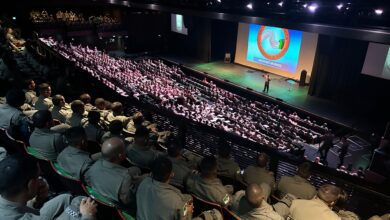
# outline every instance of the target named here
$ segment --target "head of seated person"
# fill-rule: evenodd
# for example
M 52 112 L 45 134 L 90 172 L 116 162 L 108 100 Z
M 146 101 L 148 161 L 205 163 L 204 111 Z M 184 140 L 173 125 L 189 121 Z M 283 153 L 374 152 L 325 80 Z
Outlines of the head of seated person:
M 88 114 L 88 123 L 95 125 L 98 125 L 100 121 L 100 113 L 97 111 L 90 111 Z
M 212 156 L 207 156 L 202 159 L 199 166 L 201 177 L 205 179 L 212 179 L 217 177 L 217 161 L 215 157 L 211 155 Z
M 36 161 L 30 157 L 18 155 L 10 155 L 0 162 L 0 193 L 2 197 L 10 201 L 25 205 L 30 200 L 35 197 L 37 193 L 40 186 L 39 173 L 39 169 L 38 165 Z
M 182 148 L 178 142 L 177 140 L 173 139 L 172 139 L 168 141 L 167 152 L 169 157 L 174 158 L 179 158 L 181 155 L 183 149 Z
M 264 153 L 260 153 L 257 157 L 256 161 L 256 165 L 261 168 L 266 168 L 267 165 L 269 160 L 269 156 L 268 155 Z
M 79 126 L 75 127 L 73 127 L 68 129 L 65 133 L 65 136 L 70 146 L 75 147 L 82 150 L 87 150 L 87 136 L 83 127 Z
M 149 140 L 150 130 L 143 126 L 141 126 L 137 128 L 134 135 L 134 142 L 135 146 L 140 147 L 144 147 L 148 145 Z
M 39 90 L 40 96 L 41 96 L 45 98 L 49 98 L 51 95 L 51 89 L 50 85 L 46 83 L 43 83 L 39 85 Z
M 249 204 L 252 208 L 257 208 L 261 207 L 263 201 L 265 197 L 262 188 L 257 184 L 249 184 L 246 189 L 245 194 L 245 196 Z
M 53 126 L 54 124 L 51 113 L 49 110 L 38 110 L 32 117 L 32 119 L 34 127 L 37 128 L 42 129 L 47 128 L 47 129 Z
M 310 171 L 311 167 L 310 163 L 306 162 L 302 163 L 298 166 L 297 175 L 305 179 L 308 179 L 310 177 L 311 173 Z
M 35 90 L 36 86 L 35 81 L 32 79 L 28 79 L 24 81 L 24 83 L 23 88 L 28 91 Z
M 81 115 L 84 113 L 85 109 L 84 103 L 80 100 L 74 100 L 71 104 L 71 108 L 73 112 L 73 113 Z
M 14 89 L 13 90 L 9 90 L 6 95 L 6 103 L 10 106 L 15 107 L 13 108 L 18 108 L 22 105 L 24 104 L 25 100 L 25 95 L 22 90 Z
M 91 97 L 88 93 L 84 93 L 80 95 L 80 100 L 85 104 L 90 104 L 91 102 Z
M 220 158 L 224 158 L 229 159 L 231 154 L 231 147 L 230 145 L 225 142 L 227 141 L 223 141 L 219 144 L 218 149 L 218 155 Z
M 66 102 L 65 103 L 65 99 L 64 96 L 63 96 L 59 94 L 58 94 L 54 96 L 53 95 L 52 101 L 53 105 L 62 108 L 60 107 L 64 107 Z
M 123 107 L 122 103 L 118 102 L 113 102 L 111 108 L 114 115 L 123 115 Z
M 105 100 L 105 109 L 107 110 L 111 110 L 112 108 L 112 103 L 109 101 Z
M 96 98 L 95 101 L 95 105 L 98 110 L 105 110 L 106 108 L 106 104 L 104 99 L 102 98 Z
M 336 204 L 342 194 L 342 190 L 338 187 L 330 184 L 327 184 L 323 185 L 318 189 L 317 194 L 315 197 L 321 200 L 331 208 Z
M 136 112 L 133 117 L 133 120 L 135 127 L 143 126 L 142 125 L 144 121 L 144 118 L 142 113 L 140 112 Z
M 103 159 L 112 163 L 119 164 L 120 164 L 126 159 L 125 146 L 124 142 L 121 138 L 113 137 L 104 142 L 102 145 L 102 151 L 101 149 L 102 157 Z
M 151 165 L 152 177 L 154 180 L 165 183 L 169 183 L 169 181 L 173 176 L 174 175 L 172 171 L 172 163 L 168 158 L 161 156 L 160 156 L 153 161 Z
M 124 127 L 122 121 L 118 120 L 113 120 L 115 121 L 111 121 L 109 126 L 109 130 L 112 135 L 114 135 L 121 136 L 122 134 L 123 129 Z

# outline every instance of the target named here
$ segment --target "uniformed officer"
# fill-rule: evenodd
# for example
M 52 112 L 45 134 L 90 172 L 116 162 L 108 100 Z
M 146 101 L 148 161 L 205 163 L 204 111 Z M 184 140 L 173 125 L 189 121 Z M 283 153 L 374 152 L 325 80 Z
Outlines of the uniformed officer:
M 152 170 L 152 177 L 146 177 L 141 183 L 137 191 L 137 219 L 142 220 L 150 220 L 148 219 L 162 220 L 166 219 L 177 220 L 191 219 L 193 209 L 191 196 L 186 194 L 182 194 L 180 190 L 169 184 L 170 179 L 174 176 L 172 169 L 172 163 L 167 157 L 160 157 L 153 161 L 151 166 Z
M 6 104 L 0 104 L 0 127 L 6 129 L 12 137 L 23 139 L 23 141 L 27 141 L 30 134 L 29 125 L 29 121 L 27 117 L 19 110 L 19 106 L 23 104 L 25 100 L 25 94 L 20 90 L 9 90 L 6 95 Z
M 134 208 L 135 206 L 135 200 L 136 184 L 140 179 L 139 175 L 141 171 L 139 168 L 131 167 L 128 169 L 120 165 L 126 158 L 125 149 L 125 145 L 122 139 L 113 137 L 105 141 L 102 146 L 102 158 L 95 162 L 85 174 L 85 179 L 88 185 L 102 195 L 112 200 L 117 201 Z
M 228 192 L 227 188 L 222 184 L 221 180 L 217 178 L 217 164 L 216 160 L 214 156 L 206 156 L 201 160 L 200 167 L 200 175 L 195 175 L 197 174 L 192 175 L 187 179 L 186 183 L 187 191 L 190 192 L 203 199 L 212 202 L 217 203 L 223 206 L 229 206 L 232 202 L 232 195 L 233 191 L 229 186 L 228 188 L 230 192 Z
M 186 179 L 187 179 L 192 172 L 192 169 L 190 169 L 190 164 L 182 157 L 181 153 L 182 149 L 178 143 L 174 141 L 170 141 L 170 142 L 167 149 L 168 154 L 168 158 L 172 163 L 173 170 L 174 176 L 171 178 L 170 183 L 174 185 L 184 187 Z
M 275 179 L 272 172 L 268 171 L 266 168 L 267 164 L 269 160 L 269 156 L 268 155 L 264 153 L 260 153 L 257 157 L 256 164 L 257 162 L 257 166 L 249 166 L 244 170 L 243 177 L 244 182 L 248 184 L 256 183 L 256 184 L 260 185 L 263 183 L 268 183 L 272 190 L 273 189 L 275 188 Z
M 122 103 L 118 102 L 113 102 L 112 105 L 112 110 L 106 117 L 107 121 L 110 122 L 114 120 L 121 120 L 125 128 L 127 124 L 128 124 L 131 119 L 132 118 L 123 115 L 123 107 Z
M 96 142 L 100 142 L 105 132 L 100 119 L 100 113 L 97 111 L 91 110 L 93 111 L 89 111 L 88 116 L 88 120 L 83 126 L 85 130 L 87 136 L 87 140 L 90 141 Z
M 125 138 L 122 134 L 123 128 L 123 123 L 119 120 L 115 120 L 111 122 L 110 121 L 109 127 L 109 131 L 103 134 L 100 141 L 102 143 L 109 139 L 113 137 L 121 138 L 121 139 L 125 140 Z
M 50 85 L 46 83 L 43 83 L 39 85 L 39 92 L 40 94 L 34 106 L 36 110 L 49 110 L 53 105 L 51 98 L 51 89 Z
M 26 97 L 25 103 L 29 104 L 30 106 L 34 106 L 34 105 L 38 98 L 36 94 L 35 89 L 36 85 L 34 80 L 30 79 L 26 79 L 24 83 L 25 84 L 24 87 L 25 99 Z
M 284 220 L 281 216 L 273 210 L 272 206 L 269 205 L 265 200 L 262 188 L 256 184 L 249 184 L 246 191 L 240 191 L 235 194 L 232 209 L 240 218 L 250 220 L 264 219 L 271 220 Z
M 56 94 L 52 99 L 53 106 L 50 110 L 52 114 L 53 119 L 55 119 L 61 122 L 61 123 L 65 123 L 67 118 L 71 116 L 69 115 L 72 113 L 68 107 L 66 107 L 67 103 L 66 105 L 65 99 L 62 95 Z
M 82 127 L 74 127 L 67 130 L 66 134 L 66 138 L 69 144 L 58 156 L 57 161 L 60 166 L 68 173 L 74 177 L 80 179 L 84 173 L 94 162 L 91 157 L 90 153 L 86 152 L 87 146 L 87 139 L 85 131 Z
M 239 176 L 240 168 L 238 164 L 231 158 L 231 146 L 226 143 L 227 142 L 223 142 L 219 144 L 217 161 L 218 169 L 218 175 L 220 175 L 232 178 L 236 178 Z
M 81 100 L 74 100 L 73 102 L 72 100 L 71 106 L 72 112 L 66 120 L 66 123 L 72 127 L 78 126 L 82 126 L 86 121 L 87 120 L 86 115 L 84 104 Z
M 95 108 L 91 103 L 91 97 L 88 93 L 84 93 L 80 95 L 80 100 L 84 103 L 85 107 L 85 111 L 89 112 L 90 111 L 94 109 Z
M 278 183 L 277 189 L 281 194 L 281 198 L 285 195 L 289 193 L 300 199 L 311 199 L 315 196 L 316 192 L 316 188 L 307 180 L 310 176 L 310 165 L 308 162 L 304 162 L 298 166 L 297 174 L 294 176 L 282 176 Z
M 342 191 L 337 187 L 333 185 L 327 184 L 322 186 L 318 190 L 317 195 L 313 199 L 309 200 L 297 199 L 292 202 L 290 209 L 290 216 L 295 220 L 310 220 L 314 219 L 319 220 L 342 220 L 336 213 L 332 211 L 332 208 L 336 203 Z
M 39 168 L 37 162 L 30 158 L 11 155 L 0 162 L 0 211 L 2 220 L 13 220 L 17 219 L 34 220 L 71 219 L 76 219 L 93 220 L 97 211 L 97 204 L 89 198 L 81 197 L 77 197 L 73 199 L 71 195 L 67 194 L 60 195 L 46 202 L 48 194 L 48 185 L 43 179 L 39 177 Z
M 158 157 L 158 156 L 162 154 L 156 150 L 152 149 L 152 148 L 149 143 L 149 135 L 150 131 L 146 127 L 142 126 L 136 130 L 134 137 L 134 142 L 127 147 L 127 156 L 131 162 L 138 166 L 147 168 L 149 167 L 151 162 Z
M 56 161 L 58 155 L 67 145 L 66 139 L 63 135 L 50 130 L 53 125 L 53 122 L 51 114 L 49 110 L 39 110 L 33 115 L 32 120 L 35 128 L 30 137 L 29 142 L 31 147 L 38 151 L 41 156 L 53 161 Z

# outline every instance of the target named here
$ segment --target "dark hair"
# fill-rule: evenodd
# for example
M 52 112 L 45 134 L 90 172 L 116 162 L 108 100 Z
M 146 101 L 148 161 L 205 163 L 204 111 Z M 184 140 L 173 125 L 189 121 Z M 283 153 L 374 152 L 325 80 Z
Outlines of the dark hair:
M 203 176 L 204 175 L 209 175 L 214 174 L 214 173 L 217 169 L 217 162 L 215 157 L 211 155 L 212 156 L 206 156 L 201 160 L 200 165 L 200 170 Z
M 179 142 L 177 140 L 173 139 L 171 140 L 169 140 L 167 150 L 167 152 L 170 157 L 174 157 L 174 158 L 178 156 L 181 152 L 182 148 L 180 146 Z
M 152 162 L 151 167 L 152 175 L 153 179 L 162 182 L 166 182 L 169 178 L 171 174 L 172 170 L 172 163 L 168 158 L 161 156 L 157 158 Z
M 91 98 L 89 94 L 88 93 L 84 93 L 80 95 L 80 100 L 85 103 L 90 103 L 91 102 Z
M 144 123 L 144 118 L 142 114 L 140 113 L 138 114 L 136 113 L 133 118 L 134 125 L 142 125 L 143 121 Z
M 74 100 L 73 102 L 72 100 L 71 107 L 72 111 L 75 112 L 79 112 L 77 111 L 81 110 L 81 108 L 84 108 L 84 103 L 80 100 Z
M 298 169 L 297 174 L 303 178 L 307 179 L 310 175 L 310 172 L 311 166 L 309 162 L 303 162 L 305 163 L 301 163 L 298 167 Z
M 114 113 L 119 114 L 120 114 L 123 109 L 123 107 L 122 103 L 118 102 L 114 102 L 113 104 L 112 102 L 111 108 Z
M 36 160 L 29 156 L 15 155 L 8 156 L 0 162 L 0 195 L 7 197 L 14 196 L 16 195 L 26 188 L 28 183 L 31 179 L 39 177 L 39 170 L 38 165 Z
M 88 114 L 88 122 L 92 124 L 98 124 L 100 120 L 100 113 L 97 111 L 90 111 Z
M 54 106 L 59 106 L 60 104 L 61 99 L 62 101 L 63 96 L 59 94 L 55 95 L 52 99 L 52 102 Z
M 148 130 L 145 126 L 141 126 L 137 128 L 135 132 L 135 135 L 133 136 L 138 137 L 148 137 L 150 132 L 149 129 Z
M 46 90 L 50 88 L 50 85 L 46 83 L 43 83 L 39 85 L 39 91 L 41 92 Z
M 46 124 L 52 121 L 52 116 L 50 111 L 48 110 L 38 110 L 32 117 L 33 125 L 38 128 L 43 128 L 47 125 Z
M 23 91 L 22 90 L 12 89 L 14 90 L 9 90 L 6 95 L 6 100 L 7 104 L 13 107 L 18 108 L 25 102 L 25 95 Z
M 268 155 L 264 153 L 259 153 L 256 159 L 256 161 L 258 166 L 263 168 L 266 167 L 269 159 L 269 156 Z
M 111 121 L 109 127 L 109 131 L 112 133 L 110 134 L 115 134 L 120 135 L 123 129 L 123 125 L 122 121 L 118 120 L 113 120 L 115 121 Z
M 105 106 L 105 100 L 102 98 L 97 98 L 95 99 L 95 103 L 96 107 L 98 105 L 104 104 Z
M 84 128 L 80 126 L 76 126 L 76 127 L 69 128 L 65 133 L 65 137 L 66 137 L 69 143 L 69 144 L 78 146 L 82 141 L 82 140 L 86 140 L 87 137 Z
M 218 149 L 218 155 L 224 158 L 228 158 L 230 156 L 231 152 L 231 146 L 225 141 L 223 141 L 219 144 Z
M 24 80 L 23 84 L 23 88 L 27 89 L 34 80 L 32 79 L 27 79 L 25 80 Z

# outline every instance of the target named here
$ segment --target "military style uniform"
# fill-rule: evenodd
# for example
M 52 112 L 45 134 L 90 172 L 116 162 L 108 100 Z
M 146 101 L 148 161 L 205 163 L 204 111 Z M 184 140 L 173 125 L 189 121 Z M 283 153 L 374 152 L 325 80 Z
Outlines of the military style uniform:
M 161 182 L 154 180 L 150 177 L 146 177 L 141 183 L 137 191 L 137 219 L 142 220 L 147 220 L 151 219 L 156 220 L 164 220 L 168 219 L 173 220 L 179 220 L 191 219 L 191 215 L 189 213 L 185 213 L 187 203 L 192 200 L 191 196 L 186 194 L 182 194 L 179 189 L 166 183 Z
M 236 213 L 241 219 L 246 220 L 259 220 L 257 219 L 266 220 L 283 220 L 283 218 L 277 213 L 273 210 L 272 206 L 270 206 L 264 199 L 262 202 L 261 206 L 258 208 L 254 208 L 250 205 L 245 196 L 245 191 L 241 190 L 243 191 L 239 191 L 235 194 L 232 206 L 232 211 Z
M 35 128 L 33 132 L 30 137 L 29 142 L 31 147 L 38 151 L 40 155 L 50 160 L 55 161 L 56 161 L 58 155 L 67 145 L 67 143 L 64 136 L 58 133 L 54 132 L 47 128 Z
M 298 200 L 293 200 L 292 204 L 290 208 L 290 216 L 295 220 L 314 220 L 312 219 L 321 220 L 341 220 L 341 218 L 334 212 L 321 200 L 317 198 L 313 198 L 315 199 L 308 200 L 296 199 Z
M 62 194 L 46 202 L 43 207 L 39 210 L 17 203 L 9 201 L 4 198 L 0 196 L 0 211 L 2 220 L 13 220 L 17 219 L 24 220 L 51 220 L 55 219 L 68 220 L 82 219 L 83 220 L 92 220 L 95 218 L 92 216 L 82 216 L 79 210 L 80 203 L 82 198 L 86 198 L 80 196 L 73 199 L 71 195 L 67 194 Z
M 136 187 L 133 180 L 133 177 L 139 175 L 140 171 L 138 168 L 132 167 L 128 169 L 119 165 L 110 162 L 102 159 L 100 159 L 94 163 L 86 173 L 85 177 L 87 184 L 99 193 L 104 196 L 115 201 L 121 202 L 127 205 L 134 205 L 136 201 L 135 202 L 135 197 Z
M 154 160 L 159 156 L 163 154 L 159 152 L 150 148 L 150 147 L 145 146 L 146 149 L 142 149 L 142 148 L 133 144 L 132 144 L 127 147 L 126 153 L 129 160 L 136 165 L 141 167 L 145 167 L 148 168 L 153 160 Z
M 312 185 L 311 185 L 309 181 L 297 175 L 293 176 L 282 176 L 278 183 L 277 189 L 284 195 L 281 196 L 283 196 L 288 193 L 292 194 L 298 198 L 303 199 L 312 199 L 316 194 L 316 188 Z
M 50 98 L 46 98 L 42 96 L 39 96 L 34 106 L 36 110 L 48 110 L 52 107 L 53 107 L 52 99 Z
M 34 105 L 38 98 L 35 91 L 31 90 L 23 90 L 25 93 L 25 99 L 26 97 L 25 103 L 29 104 L 30 106 L 34 106 Z
M 105 133 L 103 129 L 99 126 L 94 125 L 87 122 L 83 126 L 87 136 L 87 140 L 89 141 L 100 142 L 104 134 Z
M 72 146 L 67 146 L 58 156 L 57 161 L 59 164 L 63 169 L 74 177 L 80 179 L 85 171 L 92 165 L 93 161 L 90 157 L 89 153 L 77 148 Z
M 54 106 L 49 110 L 51 110 L 52 116 L 52 118 L 58 120 L 62 123 L 65 123 L 67 118 L 71 116 L 70 115 L 72 112 L 66 108 L 64 107 Z
M 240 168 L 238 164 L 232 159 L 228 159 L 219 157 L 217 159 L 217 165 L 218 165 L 217 169 L 218 175 L 226 176 L 231 178 L 235 178 L 240 170 Z
M 0 105 L 0 127 L 8 130 L 11 135 L 13 135 L 13 132 L 16 127 L 20 126 L 23 122 L 27 122 L 28 120 L 26 116 L 18 109 L 11 106 L 7 104 L 4 104 Z
M 82 115 L 75 113 L 71 113 L 66 120 L 66 124 L 70 125 L 72 127 L 82 126 L 87 120 L 87 118 Z
M 189 168 L 189 164 L 184 160 L 170 157 L 167 158 L 172 161 L 172 170 L 174 174 L 173 178 L 170 181 L 171 184 L 179 186 L 184 186 L 185 182 L 189 175 L 191 175 L 192 170 Z
M 274 189 L 275 187 L 275 179 L 273 175 L 267 170 L 264 168 L 263 168 L 256 166 L 248 166 L 245 170 L 243 176 L 243 180 L 248 184 L 257 183 L 255 184 L 261 185 L 261 183 L 266 183 L 270 185 L 271 189 Z
M 203 199 L 212 202 L 217 203 L 223 206 L 227 206 L 231 204 L 232 202 L 232 197 L 228 192 L 224 185 L 222 183 L 219 178 L 211 179 L 206 179 L 202 178 L 198 175 L 192 175 L 187 179 L 186 183 L 187 191 L 190 192 Z

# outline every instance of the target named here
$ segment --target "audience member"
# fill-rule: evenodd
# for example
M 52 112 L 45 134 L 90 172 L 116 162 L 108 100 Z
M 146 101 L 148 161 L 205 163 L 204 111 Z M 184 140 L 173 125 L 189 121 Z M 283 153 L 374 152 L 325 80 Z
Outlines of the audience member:
M 51 89 L 50 85 L 46 83 L 43 83 L 39 85 L 39 92 L 40 94 L 36 102 L 35 103 L 35 109 L 38 110 L 49 110 L 53 105 L 51 97 Z
M 30 79 L 26 79 L 24 83 L 24 88 L 23 90 L 25 94 L 25 99 L 26 97 L 25 103 L 29 104 L 30 106 L 34 106 L 34 105 L 38 98 L 36 94 L 35 89 L 36 85 L 34 80 Z
M 183 158 L 181 154 L 183 149 L 180 146 L 177 142 L 178 141 L 171 140 L 168 145 L 167 151 L 168 153 L 168 158 L 172 163 L 172 169 L 174 174 L 170 181 L 170 183 L 176 186 L 184 187 L 186 180 L 191 173 L 190 164 Z
M 123 128 L 123 124 L 122 122 L 118 120 L 113 120 L 115 121 L 111 121 L 109 125 L 109 131 L 104 134 L 101 139 L 101 143 L 102 143 L 108 139 L 114 137 L 120 138 L 124 140 L 125 140 L 124 136 L 122 134 Z
M 239 176 L 240 168 L 238 164 L 231 158 L 231 147 L 228 143 L 224 142 L 219 144 L 218 151 L 217 163 L 218 165 L 218 175 L 220 175 L 232 178 L 236 178 Z
M 104 129 L 100 122 L 101 122 L 100 118 L 100 114 L 98 111 L 90 110 L 88 114 L 88 120 L 83 126 L 85 130 L 87 137 L 88 141 L 99 142 L 100 142 L 104 134 Z
M 85 111 L 84 104 L 82 101 L 78 100 L 74 100 L 71 104 L 72 113 L 70 115 L 67 119 L 66 122 L 68 124 L 72 127 L 79 126 L 83 126 L 86 120 L 84 113 Z
M 27 219 L 35 220 L 42 219 L 73 219 L 94 220 L 97 210 L 97 205 L 92 199 L 78 196 L 73 199 L 71 195 L 65 194 L 60 195 L 46 202 L 48 195 L 48 185 L 39 175 L 39 167 L 36 161 L 29 158 L 21 158 L 17 156 L 9 156 L 0 162 L 0 211 L 2 220 Z
M 52 114 L 53 119 L 60 121 L 61 123 L 65 123 L 67 118 L 70 117 L 71 112 L 66 106 L 65 98 L 61 95 L 57 94 L 59 95 L 55 95 L 52 99 L 53 107 L 50 109 Z
M 88 93 L 84 93 L 80 95 L 80 100 L 84 103 L 85 109 L 85 111 L 89 112 L 90 111 L 93 109 L 94 109 L 94 107 L 91 103 L 91 97 Z
M 247 167 L 244 171 L 243 176 L 243 180 L 248 184 L 256 183 L 256 184 L 260 185 L 264 183 L 268 184 L 272 190 L 275 188 L 275 179 L 273 173 L 267 170 L 267 165 L 269 160 L 269 156 L 265 153 L 261 153 L 257 156 L 256 161 L 257 165 L 255 166 L 251 165 Z

